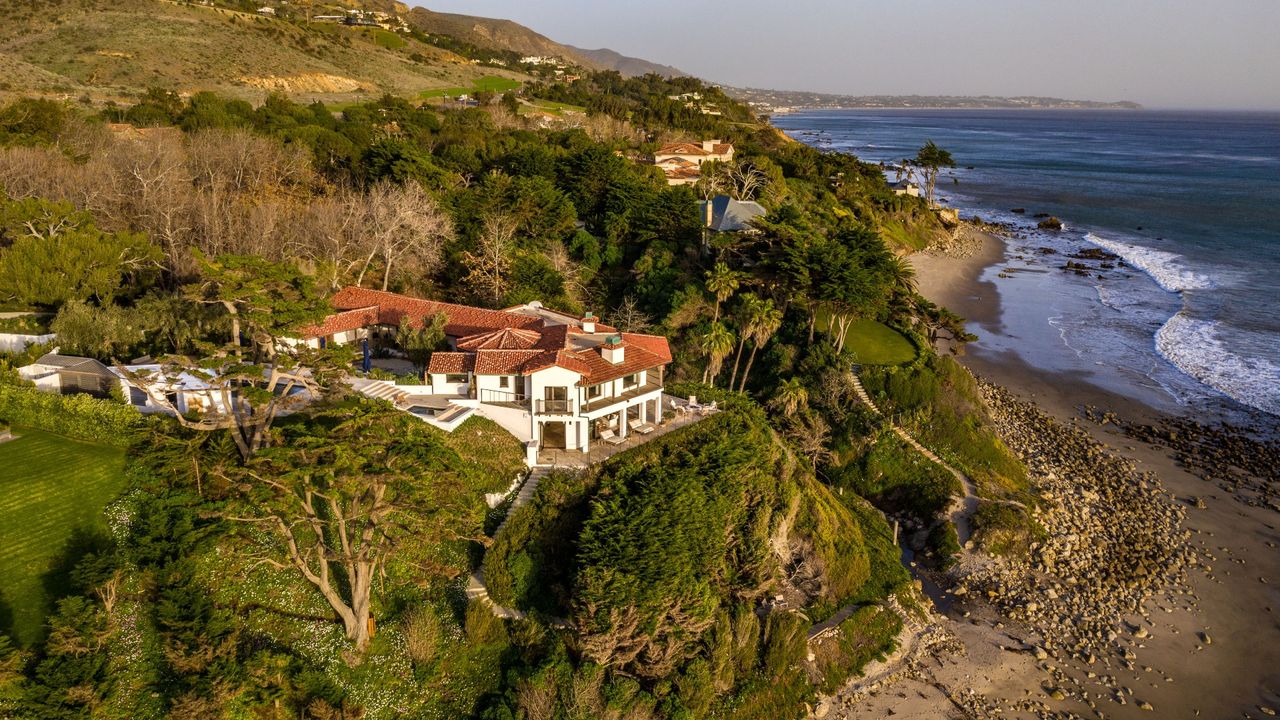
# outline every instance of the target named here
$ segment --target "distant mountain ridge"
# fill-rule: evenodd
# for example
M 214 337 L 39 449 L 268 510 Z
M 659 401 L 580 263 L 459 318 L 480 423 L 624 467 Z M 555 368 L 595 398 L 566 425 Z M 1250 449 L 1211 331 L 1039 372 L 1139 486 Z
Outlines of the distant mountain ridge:
M 531 29 L 513 21 L 450 13 L 437 12 L 421 7 L 415 7 L 402 15 L 412 27 L 430 34 L 447 35 L 479 47 L 516 52 L 522 55 L 560 57 L 592 69 L 601 69 L 598 64 L 572 47 L 558 43 Z
M 984 95 L 974 96 L 872 95 L 860 96 L 797 91 L 750 88 L 737 88 L 722 86 L 725 93 L 736 99 L 767 108 L 918 108 L 1000 109 L 1142 109 L 1140 104 L 1128 101 L 1109 102 L 1105 101 L 1077 100 L 1040 96 L 1015 96 L 1009 97 Z
M 644 59 L 626 56 L 611 49 L 603 48 L 592 50 L 571 46 L 567 46 L 576 53 L 589 59 L 605 69 L 617 71 L 625 77 L 631 77 L 640 76 L 652 73 L 668 77 L 680 77 L 690 75 L 678 68 L 649 61 Z

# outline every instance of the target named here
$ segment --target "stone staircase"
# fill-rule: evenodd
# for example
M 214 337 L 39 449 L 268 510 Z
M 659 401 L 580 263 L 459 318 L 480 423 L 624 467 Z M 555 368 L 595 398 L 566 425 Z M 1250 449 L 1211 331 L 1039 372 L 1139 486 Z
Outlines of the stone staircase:
M 352 387 L 359 392 L 371 398 L 385 400 L 399 406 L 410 394 L 400 389 L 393 383 L 384 381 L 361 378 L 354 378 L 352 382 Z
M 967 543 L 971 535 L 971 516 L 976 512 L 979 500 L 976 494 L 976 487 L 968 476 L 951 466 L 921 444 L 901 427 L 889 420 L 889 426 L 893 433 L 926 458 L 950 472 L 961 484 L 964 495 L 954 499 L 948 510 L 948 517 L 956 528 L 959 541 L 962 547 Z M 857 375 L 850 373 L 856 395 L 877 415 L 888 419 L 872 400 Z
M 504 607 L 498 604 L 489 596 L 483 573 L 483 566 L 470 576 L 464 593 L 469 600 L 477 600 L 487 605 L 498 618 L 522 620 L 526 618 L 526 613 L 517 609 Z M 542 478 L 551 472 L 551 467 L 534 467 L 525 479 L 494 534 L 495 539 L 500 536 L 508 521 L 514 512 L 531 501 Z

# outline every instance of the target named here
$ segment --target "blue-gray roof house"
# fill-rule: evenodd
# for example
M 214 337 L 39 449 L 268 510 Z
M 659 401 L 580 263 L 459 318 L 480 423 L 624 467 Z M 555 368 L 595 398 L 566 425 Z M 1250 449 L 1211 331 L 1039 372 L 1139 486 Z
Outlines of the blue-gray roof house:
M 767 214 L 766 209 L 757 202 L 736 200 L 726 195 L 720 195 L 709 201 L 703 201 L 699 203 L 702 211 L 704 224 L 710 229 L 717 232 L 744 231 L 751 230 L 751 221 Z

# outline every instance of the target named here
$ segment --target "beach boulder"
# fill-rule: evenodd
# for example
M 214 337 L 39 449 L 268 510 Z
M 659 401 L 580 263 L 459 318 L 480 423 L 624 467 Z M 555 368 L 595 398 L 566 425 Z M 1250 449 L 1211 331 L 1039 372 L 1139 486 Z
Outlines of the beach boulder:
M 1060 230 L 1063 228 L 1063 224 L 1061 220 L 1053 216 L 1051 216 L 1040 221 L 1037 225 L 1037 229 L 1048 230 Z

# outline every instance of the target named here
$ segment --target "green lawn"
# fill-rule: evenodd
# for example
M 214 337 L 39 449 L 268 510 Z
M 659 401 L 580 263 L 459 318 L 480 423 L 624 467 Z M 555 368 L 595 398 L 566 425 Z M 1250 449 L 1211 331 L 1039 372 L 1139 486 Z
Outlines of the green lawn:
M 47 611 L 46 574 L 68 545 L 74 531 L 105 531 L 106 525 L 102 512 L 105 505 L 119 494 L 124 486 L 122 450 L 75 441 L 36 430 L 14 427 L 16 439 L 0 444 L 0 631 L 9 630 L 20 644 L 29 644 L 38 637 Z
M 864 365 L 897 365 L 909 362 L 916 359 L 916 348 L 904 335 L 880 322 L 868 319 L 861 319 L 851 322 L 846 338 L 846 348 L 856 352 L 856 363 Z M 817 316 L 817 328 L 821 331 L 828 331 L 829 315 L 824 311 L 820 311 Z
M 427 90 L 420 93 L 419 97 L 423 99 L 458 96 L 464 94 L 471 94 L 482 91 L 489 91 L 501 93 L 520 87 L 521 83 L 513 79 L 497 76 L 484 76 L 475 81 L 470 87 L 458 87 Z
M 521 105 L 521 114 L 527 114 L 531 112 L 540 111 L 546 112 L 557 115 L 561 115 L 566 112 L 585 113 L 585 107 L 541 99 L 531 99 L 529 105 Z

